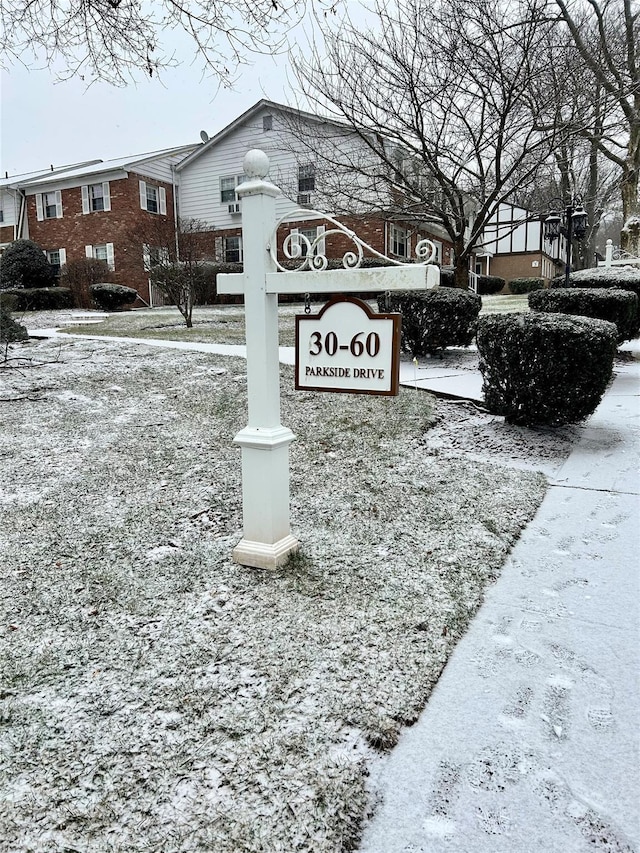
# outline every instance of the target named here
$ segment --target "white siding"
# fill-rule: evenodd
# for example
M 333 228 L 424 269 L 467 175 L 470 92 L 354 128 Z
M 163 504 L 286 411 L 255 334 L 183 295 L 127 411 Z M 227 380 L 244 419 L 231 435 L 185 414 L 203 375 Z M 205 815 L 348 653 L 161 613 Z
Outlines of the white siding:
M 245 123 L 234 130 L 180 172 L 179 203 L 181 217 L 201 220 L 214 229 L 229 229 L 241 226 L 241 217 L 228 213 L 228 203 L 220 201 L 220 177 L 241 175 L 244 156 L 251 148 L 261 148 L 270 158 L 269 180 L 278 186 L 284 194 L 276 199 L 276 218 L 290 214 L 299 207 L 296 200 L 299 163 L 314 162 L 314 156 L 307 152 L 305 144 L 297 139 L 280 114 L 265 107 Z M 353 194 L 347 184 L 349 178 L 345 175 L 333 181 L 326 196 L 322 189 L 328 187 L 326 172 L 320 158 L 316 158 L 316 190 L 311 197 L 311 207 L 330 213 L 347 206 L 340 203 L 341 191 L 345 199 Z M 325 131 L 325 144 L 352 149 L 352 157 L 363 157 L 361 145 L 354 145 L 353 137 L 337 139 L 335 129 L 330 129 L 331 136 Z M 273 114 L 273 130 L 265 132 L 263 128 L 263 116 L 267 114 Z M 324 125 L 309 123 L 310 131 L 322 137 Z M 298 219 L 310 219 L 308 213 Z
M 17 223 L 19 210 L 19 202 L 17 193 L 2 189 L 0 192 L 0 207 L 3 213 L 3 220 L 0 224 L 3 227 L 12 226 Z
M 171 166 L 175 165 L 185 158 L 189 152 L 186 151 L 179 154 L 169 155 L 145 162 L 135 164 L 131 164 L 130 169 L 137 174 L 158 181 L 170 184 L 172 183 L 172 171 Z

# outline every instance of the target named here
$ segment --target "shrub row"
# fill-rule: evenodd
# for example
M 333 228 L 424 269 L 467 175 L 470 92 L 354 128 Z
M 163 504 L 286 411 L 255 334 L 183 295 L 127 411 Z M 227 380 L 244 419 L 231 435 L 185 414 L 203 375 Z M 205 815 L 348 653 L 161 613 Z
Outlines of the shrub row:
M 11 310 L 8 302 L 4 298 L 4 294 L 0 294 L 0 342 L 9 343 L 28 339 L 28 333 L 26 328 L 15 321 L 11 316 Z
M 42 287 L 40 288 L 20 288 L 6 289 L 2 291 L 2 298 L 10 300 L 7 303 L 12 311 L 28 311 L 64 309 L 73 307 L 73 297 L 71 292 L 68 288 L 56 287 Z
M 535 311 L 551 313 L 562 313 L 606 320 L 615 324 L 618 332 L 618 344 L 635 337 L 638 298 L 634 292 L 615 289 L 562 288 L 558 289 L 537 291 L 528 294 L 528 306 Z
M 379 312 L 398 312 L 402 315 L 401 349 L 415 357 L 433 353 L 448 346 L 468 346 L 473 340 L 476 331 L 477 321 L 481 305 L 481 298 L 472 292 L 454 288 L 437 288 L 426 291 L 406 291 L 392 292 L 387 296 L 380 293 L 377 298 Z
M 570 288 L 608 289 L 612 288 L 626 290 L 635 293 L 638 298 L 638 303 L 636 311 L 636 321 L 632 337 L 637 336 L 640 332 L 640 268 L 629 266 L 620 266 L 620 267 L 588 269 L 571 273 L 569 279 Z M 565 287 L 565 277 L 556 277 L 549 286 L 553 289 Z
M 477 340 L 486 406 L 490 412 L 504 416 L 507 422 L 524 425 L 546 424 L 554 426 L 580 421 L 593 412 L 602 397 L 611 376 L 617 344 L 617 328 L 611 322 L 583 317 L 535 312 L 485 316 L 479 319 Z
M 527 294 L 533 291 L 539 290 L 544 287 L 544 279 L 532 277 L 524 277 L 520 278 L 516 278 L 509 282 L 509 289 L 512 294 L 515 295 Z

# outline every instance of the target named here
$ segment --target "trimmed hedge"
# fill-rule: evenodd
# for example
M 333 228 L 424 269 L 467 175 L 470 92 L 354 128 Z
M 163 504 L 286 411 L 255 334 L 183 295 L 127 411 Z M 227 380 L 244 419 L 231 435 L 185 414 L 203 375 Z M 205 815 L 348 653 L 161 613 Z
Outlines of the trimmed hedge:
M 523 277 L 511 280 L 508 286 L 512 295 L 520 295 L 529 293 L 533 291 L 539 290 L 544 287 L 544 279 L 532 277 Z
M 3 290 L 2 295 L 4 299 L 7 295 L 11 298 L 13 306 L 12 311 L 19 311 L 54 310 L 73 308 L 73 297 L 70 289 L 61 287 L 47 287 L 45 288 L 19 288 Z
M 504 416 L 507 422 L 522 425 L 544 424 L 554 426 L 581 421 L 593 412 L 600 401 L 611 376 L 617 345 L 617 330 L 614 324 L 603 320 L 565 315 L 534 312 L 483 316 L 478 322 L 477 340 L 486 406 L 490 412 Z
M 468 346 L 473 340 L 476 331 L 478 316 L 481 306 L 481 297 L 473 293 L 457 288 L 436 288 L 431 290 L 391 292 L 388 297 L 383 293 L 377 295 L 378 310 L 382 313 L 399 311 L 402 315 L 401 348 L 415 357 L 433 353 L 448 346 Z
M 618 266 L 609 268 L 601 267 L 572 272 L 569 278 L 569 288 L 586 288 L 593 289 L 612 288 L 625 290 L 635 293 L 638 298 L 638 303 L 636 317 L 636 322 L 633 335 L 635 338 L 640 332 L 640 268 L 631 266 Z M 550 284 L 551 289 L 565 288 L 565 280 L 563 276 L 554 278 Z
M 638 299 L 635 293 L 618 289 L 559 288 L 557 289 L 536 291 L 529 294 L 528 300 L 529 308 L 535 311 L 576 315 L 606 320 L 615 324 L 618 331 L 618 344 L 635 337 Z
M 506 281 L 502 277 L 494 276 L 480 275 L 478 279 L 478 293 L 482 295 L 491 295 L 500 292 L 505 287 Z
M 122 285 L 105 283 L 98 283 L 90 286 L 89 290 L 93 299 L 102 310 L 111 311 L 116 311 L 121 310 L 124 305 L 134 303 L 138 296 L 137 290 Z

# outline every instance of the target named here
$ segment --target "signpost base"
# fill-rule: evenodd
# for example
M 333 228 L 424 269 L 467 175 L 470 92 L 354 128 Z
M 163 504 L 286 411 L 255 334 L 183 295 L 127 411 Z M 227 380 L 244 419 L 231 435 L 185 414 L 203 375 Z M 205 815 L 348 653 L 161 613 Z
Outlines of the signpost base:
M 292 553 L 296 553 L 299 548 L 299 542 L 292 535 L 288 535 L 272 545 L 261 542 L 251 541 L 243 538 L 233 550 L 232 555 L 234 560 L 238 563 L 245 566 L 264 569 L 274 569 L 284 564 Z

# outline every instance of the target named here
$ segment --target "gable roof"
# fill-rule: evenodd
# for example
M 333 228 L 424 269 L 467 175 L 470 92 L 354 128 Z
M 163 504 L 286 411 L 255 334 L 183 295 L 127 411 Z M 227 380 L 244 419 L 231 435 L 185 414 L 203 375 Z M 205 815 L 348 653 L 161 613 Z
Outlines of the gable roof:
M 189 165 L 220 142 L 238 128 L 251 119 L 263 109 L 270 109 L 277 112 L 284 113 L 294 118 L 302 118 L 320 124 L 329 124 L 344 128 L 351 129 L 348 124 L 342 124 L 338 121 L 331 118 L 315 114 L 265 99 L 261 99 L 206 142 L 201 144 L 181 161 L 176 167 L 176 171 L 180 171 L 185 167 Z
M 57 169 L 31 173 L 23 178 L 14 178 L 6 180 L 3 184 L 18 187 L 26 187 L 56 182 L 62 178 L 66 180 L 99 174 L 107 172 L 135 170 L 135 166 L 144 164 L 163 157 L 190 153 L 195 146 L 190 144 L 137 155 L 132 155 L 105 161 L 99 159 Z

